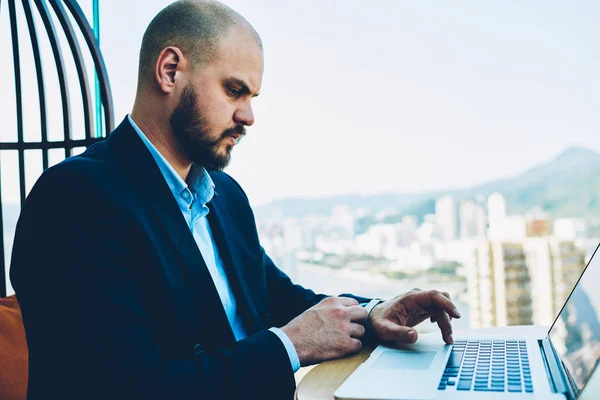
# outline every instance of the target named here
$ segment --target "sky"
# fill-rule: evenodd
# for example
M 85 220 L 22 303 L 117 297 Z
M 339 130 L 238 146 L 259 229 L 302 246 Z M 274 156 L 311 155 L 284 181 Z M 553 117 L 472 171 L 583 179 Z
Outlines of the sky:
M 256 123 L 233 152 L 231 165 L 226 169 L 244 188 L 254 206 L 285 197 L 322 197 L 345 193 L 413 192 L 468 187 L 494 179 L 513 176 L 536 164 L 550 160 L 569 146 L 578 145 L 600 151 L 600 80 L 596 71 L 600 71 L 600 3 L 593 1 L 530 1 L 526 2 L 486 1 L 394 1 L 316 0 L 292 1 L 269 0 L 233 0 L 224 2 L 244 16 L 260 34 L 264 45 L 265 68 L 261 96 L 253 100 Z M 130 112 L 135 95 L 138 52 L 143 32 L 154 15 L 171 1 L 153 0 L 100 0 L 101 46 L 112 88 L 117 124 Z M 81 1 L 82 7 L 91 16 L 91 1 Z M 6 23 L 6 11 L 1 9 L 0 22 Z

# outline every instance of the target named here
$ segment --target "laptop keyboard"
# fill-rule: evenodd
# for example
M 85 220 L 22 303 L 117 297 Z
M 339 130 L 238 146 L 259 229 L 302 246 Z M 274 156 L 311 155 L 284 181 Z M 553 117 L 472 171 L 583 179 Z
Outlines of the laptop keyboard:
M 533 388 L 529 360 L 525 341 L 509 340 L 456 340 L 437 390 L 446 390 L 448 386 L 455 386 L 458 391 L 513 392 L 522 392 L 533 393 Z

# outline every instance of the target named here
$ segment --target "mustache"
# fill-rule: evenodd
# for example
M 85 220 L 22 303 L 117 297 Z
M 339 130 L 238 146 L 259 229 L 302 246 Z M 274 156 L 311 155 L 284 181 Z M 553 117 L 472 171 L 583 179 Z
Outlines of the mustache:
M 222 139 L 226 138 L 230 136 L 239 135 L 239 138 L 236 139 L 236 142 L 239 142 L 246 134 L 247 133 L 245 128 L 243 125 L 239 125 L 233 128 L 230 128 L 226 130 L 222 133 Z

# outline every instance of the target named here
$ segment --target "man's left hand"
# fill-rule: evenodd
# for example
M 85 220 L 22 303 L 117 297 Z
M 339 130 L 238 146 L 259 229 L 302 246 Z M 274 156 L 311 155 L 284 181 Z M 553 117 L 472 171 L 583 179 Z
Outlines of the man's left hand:
M 419 289 L 414 289 L 391 300 L 381 303 L 371 310 L 367 324 L 368 330 L 378 341 L 390 346 L 415 342 L 418 337 L 417 331 L 411 328 L 428 319 L 437 323 L 441 331 L 443 340 L 448 344 L 453 344 L 451 318 L 461 318 L 460 314 L 451 300 L 448 293 L 435 290 L 423 291 Z

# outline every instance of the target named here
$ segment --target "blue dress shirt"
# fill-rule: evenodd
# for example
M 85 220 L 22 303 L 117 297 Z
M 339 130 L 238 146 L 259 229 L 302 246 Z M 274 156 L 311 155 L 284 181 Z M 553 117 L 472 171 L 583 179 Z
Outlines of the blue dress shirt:
M 174 196 L 191 231 L 214 282 L 235 337 L 238 341 L 244 339 L 247 335 L 241 316 L 238 311 L 236 300 L 230 286 L 222 260 L 212 237 L 212 233 L 207 218 L 209 210 L 206 204 L 214 197 L 214 184 L 208 173 L 203 167 L 193 164 L 188 175 L 186 183 L 153 145 L 129 115 L 128 119 L 135 130 L 152 155 Z M 293 344 L 287 335 L 278 328 L 272 326 L 269 330 L 278 336 L 286 348 L 294 373 L 300 368 L 299 358 Z

